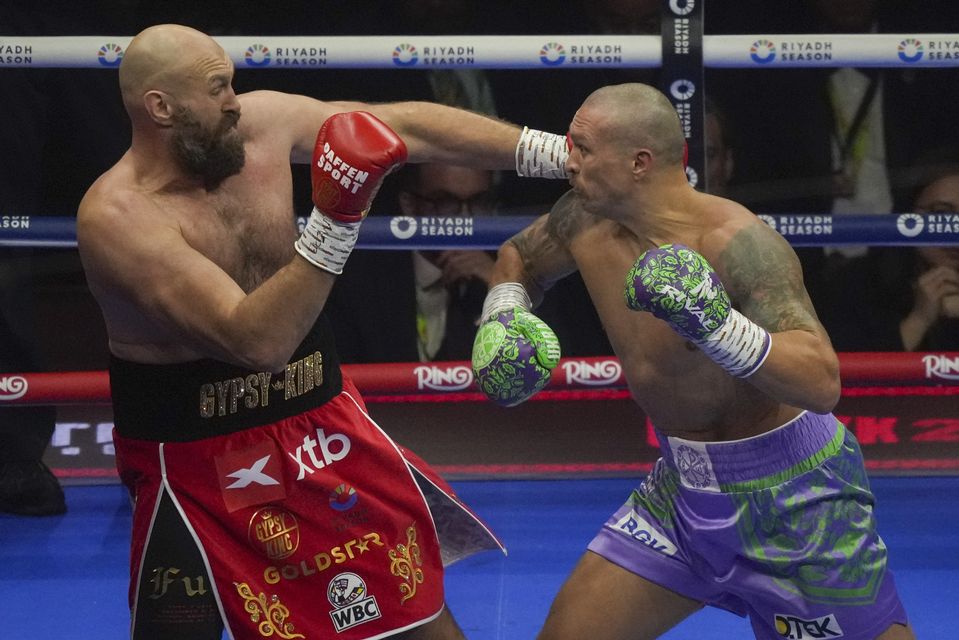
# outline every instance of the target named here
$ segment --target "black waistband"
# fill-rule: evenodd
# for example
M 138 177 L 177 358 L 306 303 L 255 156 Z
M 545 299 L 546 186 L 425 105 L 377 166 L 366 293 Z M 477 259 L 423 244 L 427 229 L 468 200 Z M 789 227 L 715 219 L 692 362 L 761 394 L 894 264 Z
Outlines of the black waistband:
M 321 316 L 294 354 L 285 370 L 276 373 L 251 371 L 235 365 L 211 359 L 164 365 L 141 364 L 111 357 L 110 378 L 115 427 L 120 435 L 131 438 L 161 441 L 189 441 L 229 433 L 293 416 L 321 405 L 341 392 L 342 379 L 332 334 L 328 322 Z

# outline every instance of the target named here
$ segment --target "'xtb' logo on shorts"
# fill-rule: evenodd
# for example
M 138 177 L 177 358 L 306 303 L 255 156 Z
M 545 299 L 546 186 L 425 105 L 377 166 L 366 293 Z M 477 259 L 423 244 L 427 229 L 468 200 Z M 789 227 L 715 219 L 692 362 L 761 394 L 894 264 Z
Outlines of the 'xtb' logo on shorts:
M 784 614 L 775 614 L 775 626 L 777 633 L 786 638 L 793 640 L 836 638 L 844 636 L 842 630 L 833 614 L 811 620 L 807 620 Z

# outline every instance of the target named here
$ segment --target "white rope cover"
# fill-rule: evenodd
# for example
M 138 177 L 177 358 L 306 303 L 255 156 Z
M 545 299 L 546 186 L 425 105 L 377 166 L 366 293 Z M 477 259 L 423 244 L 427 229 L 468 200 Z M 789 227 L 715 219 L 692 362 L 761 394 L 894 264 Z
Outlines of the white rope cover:
M 662 60 L 660 36 L 606 35 L 478 36 L 396 36 L 216 36 L 238 69 L 291 69 L 393 68 L 400 69 L 472 68 L 559 69 L 617 67 L 659 67 Z M 774 68 L 871 66 L 882 67 L 959 67 L 959 34 L 759 34 L 755 35 L 704 35 L 703 56 L 706 67 Z M 131 37 L 103 36 L 26 37 L 0 35 L 0 67 L 41 68 L 109 68 L 118 66 Z

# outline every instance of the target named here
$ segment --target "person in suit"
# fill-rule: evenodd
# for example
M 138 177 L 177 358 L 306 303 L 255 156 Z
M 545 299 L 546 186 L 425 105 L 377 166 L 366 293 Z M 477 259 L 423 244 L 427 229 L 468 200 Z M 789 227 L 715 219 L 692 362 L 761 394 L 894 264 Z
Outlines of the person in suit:
M 357 250 L 334 288 L 328 307 L 343 361 L 357 363 L 468 360 L 495 255 L 487 251 L 471 249 L 449 249 L 437 251 L 408 251 Z M 493 172 L 452 165 L 427 163 L 407 166 L 398 173 L 397 213 L 416 218 L 426 217 L 448 219 L 495 214 L 493 191 Z M 389 310 L 390 322 L 369 313 L 367 302 L 374 295 L 379 307 Z M 375 285 L 382 282 L 385 273 L 389 286 Z

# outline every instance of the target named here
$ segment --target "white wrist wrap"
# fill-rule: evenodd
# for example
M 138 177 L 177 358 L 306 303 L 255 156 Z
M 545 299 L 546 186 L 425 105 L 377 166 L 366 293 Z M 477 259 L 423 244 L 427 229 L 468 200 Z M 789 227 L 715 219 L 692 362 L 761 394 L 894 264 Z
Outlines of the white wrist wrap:
M 729 373 L 737 377 L 746 378 L 759 369 L 768 355 L 771 345 L 771 336 L 767 331 L 747 318 L 735 309 L 731 309 L 725 323 L 709 336 L 697 343 L 701 350 Z
M 331 273 L 338 275 L 342 273 L 345 264 L 358 238 L 360 222 L 348 223 L 335 220 L 323 214 L 314 207 L 302 234 L 295 242 L 295 249 L 306 259 L 314 265 Z
M 564 179 L 568 177 L 565 166 L 569 153 L 565 136 L 550 133 L 524 127 L 519 139 L 516 149 L 516 171 L 519 176 Z
M 529 296 L 522 284 L 514 282 L 505 282 L 497 285 L 490 289 L 485 300 L 480 320 L 485 321 L 494 317 L 498 312 L 519 306 L 528 312 L 532 306 Z

